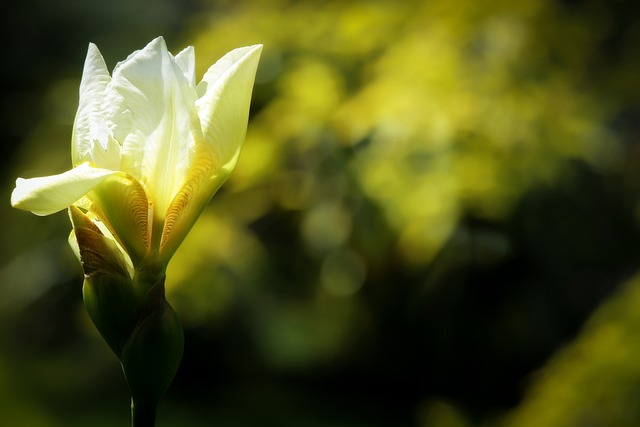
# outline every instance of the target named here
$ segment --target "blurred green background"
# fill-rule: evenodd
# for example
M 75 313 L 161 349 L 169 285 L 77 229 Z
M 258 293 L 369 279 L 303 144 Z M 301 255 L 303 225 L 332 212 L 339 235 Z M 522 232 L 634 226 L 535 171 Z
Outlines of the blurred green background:
M 236 170 L 205 212 L 173 260 L 168 275 L 168 297 L 185 325 L 186 345 L 182 366 L 160 409 L 158 426 L 415 427 L 640 426 L 640 54 L 640 7 L 628 1 L 428 1 L 138 0 L 23 0 L 2 7 L 3 55 L 0 127 L 3 143 L 0 266 L 0 426 L 128 426 L 128 393 L 118 364 L 88 319 L 81 301 L 82 272 L 66 243 L 70 225 L 64 212 L 44 219 L 8 207 L 14 179 L 63 172 L 70 164 L 69 144 L 86 44 L 96 42 L 110 67 L 158 35 L 164 35 L 173 52 L 194 44 L 200 73 L 231 48 L 258 42 L 265 45 L 256 83 L 247 140 Z

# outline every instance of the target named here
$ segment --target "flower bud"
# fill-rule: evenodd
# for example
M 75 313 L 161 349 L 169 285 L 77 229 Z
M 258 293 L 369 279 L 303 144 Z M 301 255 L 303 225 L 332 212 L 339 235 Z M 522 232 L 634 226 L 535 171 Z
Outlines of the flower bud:
M 134 291 L 124 256 L 113 240 L 105 236 L 89 217 L 72 205 L 69 210 L 84 272 L 83 295 L 85 306 L 90 317 L 100 333 L 119 358 L 124 345 L 130 333 L 131 325 L 131 319 L 137 304 L 137 297 Z
M 151 289 L 141 301 L 134 315 L 136 323 L 122 351 L 121 361 L 134 403 L 156 404 L 170 384 L 179 366 L 183 351 L 184 341 L 183 330 L 177 315 L 164 296 L 164 275 Z
M 94 221 L 73 205 L 69 210 L 84 272 L 83 296 L 86 308 L 97 329 L 120 360 L 131 392 L 133 402 L 139 402 L 146 407 L 155 407 L 170 384 L 178 368 L 182 356 L 184 339 L 182 327 L 176 314 L 165 298 L 165 274 L 162 265 L 145 266 L 140 271 L 132 272 L 122 251 L 113 240 L 103 234 Z

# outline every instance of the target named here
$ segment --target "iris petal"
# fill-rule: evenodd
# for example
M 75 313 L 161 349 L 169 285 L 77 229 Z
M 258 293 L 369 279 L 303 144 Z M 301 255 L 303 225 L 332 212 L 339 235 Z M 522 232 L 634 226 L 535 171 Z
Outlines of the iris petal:
M 176 250 L 216 191 L 226 180 L 235 164 L 246 133 L 253 84 L 262 46 L 258 45 L 233 50 L 209 69 L 197 89 L 201 97 L 197 102 L 198 111 L 202 125 L 203 136 L 196 139 L 196 149 L 193 163 L 179 191 L 173 199 L 167 211 L 162 237 L 160 251 L 161 257 L 168 260 Z
M 215 165 L 217 160 L 211 156 L 211 152 L 196 153 L 194 164 L 179 192 L 173 200 L 167 212 L 162 233 L 160 248 L 160 257 L 168 261 L 186 236 L 213 195 L 227 178 L 227 174 L 223 175 L 212 175 L 212 170 L 216 170 Z
M 199 125 L 195 106 L 196 90 L 189 83 L 182 68 L 169 52 L 163 39 L 157 38 L 141 50 L 132 55 L 118 66 L 114 72 L 108 90 L 120 96 L 113 96 L 112 101 L 119 104 L 118 111 L 131 111 L 131 130 L 122 143 L 122 170 L 136 178 L 148 190 L 148 194 L 158 211 L 164 213 L 187 173 L 193 150 L 192 128 Z
M 90 44 L 88 50 L 80 86 L 79 105 L 73 129 L 72 142 L 72 162 L 76 166 L 86 161 L 92 161 L 96 166 L 111 169 L 119 169 L 120 148 L 119 144 L 113 138 L 105 120 L 102 104 L 106 88 L 111 79 L 110 75 L 100 51 L 94 44 Z M 98 157 L 94 153 L 100 154 Z
M 235 165 L 240 149 L 245 137 L 248 119 L 251 95 L 258 63 L 262 49 L 262 45 L 256 45 L 236 49 L 228 53 L 213 65 L 205 74 L 197 89 L 199 98 L 196 104 L 200 118 L 203 133 L 209 149 L 213 150 L 220 161 L 220 166 L 229 172 Z
M 74 168 L 61 174 L 44 177 L 40 177 L 28 179 L 18 178 L 16 182 L 16 187 L 13 191 L 11 197 L 12 206 L 24 210 L 30 211 L 37 215 L 48 215 L 64 209 L 71 205 L 116 172 L 110 170 L 92 167 L 86 162 Z
M 89 210 L 102 220 L 113 236 L 129 255 L 135 264 L 147 255 L 150 243 L 150 232 L 149 219 L 150 205 L 144 188 L 132 177 L 122 172 L 120 172 L 109 177 L 91 191 L 86 198 L 90 201 Z
M 182 70 L 186 79 L 193 88 L 196 86 L 195 81 L 195 54 L 193 46 L 189 46 L 184 49 L 175 56 L 176 61 Z

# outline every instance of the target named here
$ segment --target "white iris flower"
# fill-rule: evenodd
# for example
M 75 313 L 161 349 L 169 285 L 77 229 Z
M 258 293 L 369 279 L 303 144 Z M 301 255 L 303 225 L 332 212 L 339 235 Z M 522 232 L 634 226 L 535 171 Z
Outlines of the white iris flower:
M 209 68 L 201 82 L 196 85 L 194 49 L 190 46 L 174 56 L 168 52 L 164 39 L 159 37 L 117 64 L 111 76 L 96 45 L 90 44 L 80 87 L 80 99 L 72 137 L 72 169 L 59 175 L 27 179 L 18 178 L 11 200 L 13 206 L 40 215 L 48 215 L 75 204 L 104 225 L 128 255 L 134 266 L 145 260 L 167 263 L 213 195 L 226 179 L 235 165 L 246 133 L 251 95 L 262 46 L 257 45 L 234 49 Z

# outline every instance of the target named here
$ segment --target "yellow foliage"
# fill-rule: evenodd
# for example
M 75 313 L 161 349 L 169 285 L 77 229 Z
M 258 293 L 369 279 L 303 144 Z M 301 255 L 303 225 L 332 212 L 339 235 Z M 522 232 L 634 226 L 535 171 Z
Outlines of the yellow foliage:
M 535 383 L 528 392 L 524 402 L 505 419 L 502 425 L 506 427 L 529 427 L 538 426 L 559 427 L 588 425 L 597 426 L 636 426 L 640 421 L 640 414 L 637 410 L 640 393 L 638 382 L 640 375 L 640 365 L 638 361 L 638 331 L 640 327 L 640 315 L 637 308 L 640 303 L 640 277 L 637 276 L 628 283 L 625 288 L 594 314 L 577 339 L 557 354 L 535 378 Z

